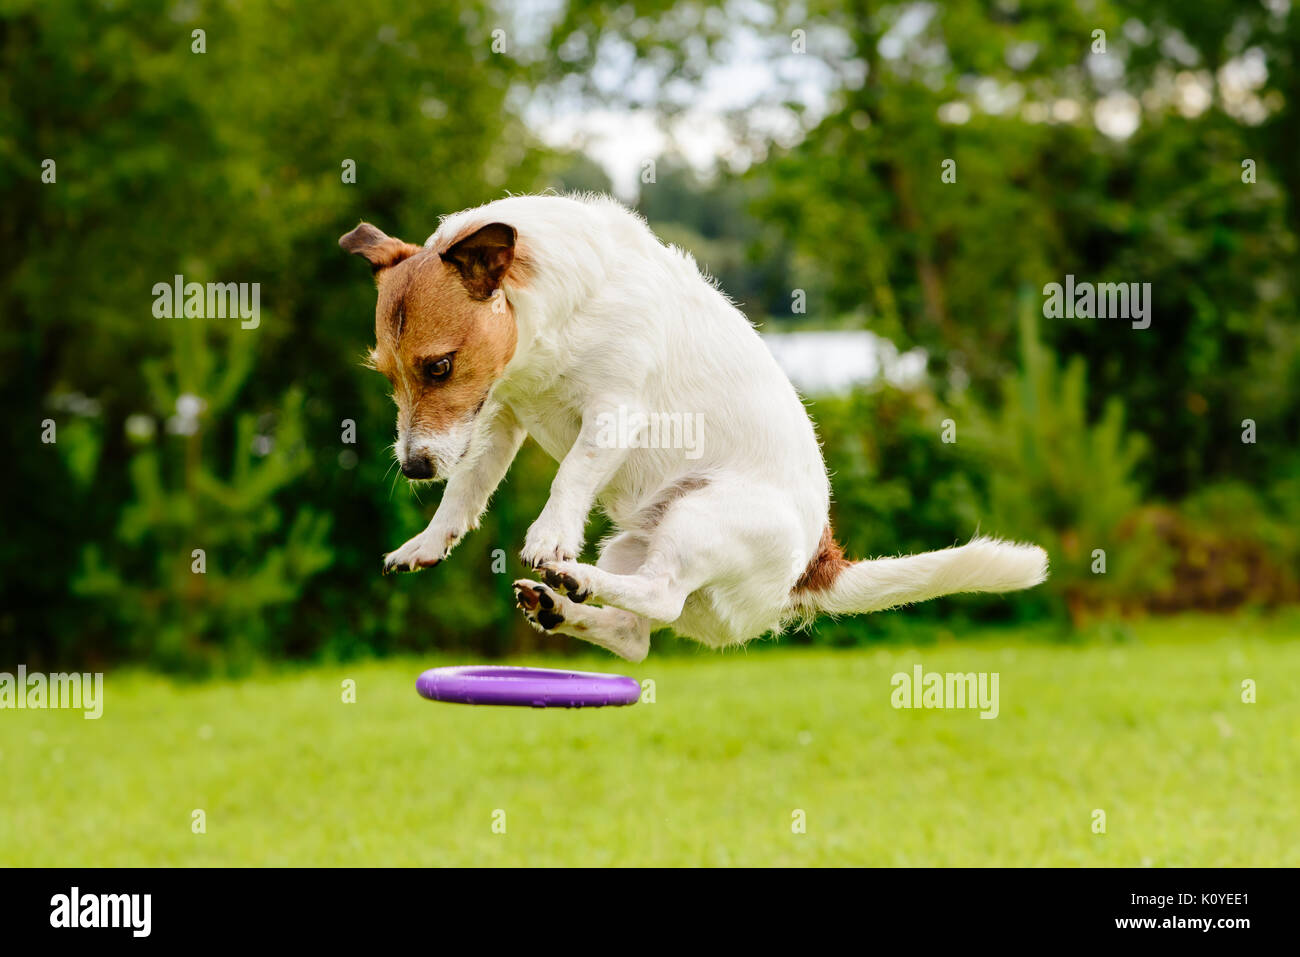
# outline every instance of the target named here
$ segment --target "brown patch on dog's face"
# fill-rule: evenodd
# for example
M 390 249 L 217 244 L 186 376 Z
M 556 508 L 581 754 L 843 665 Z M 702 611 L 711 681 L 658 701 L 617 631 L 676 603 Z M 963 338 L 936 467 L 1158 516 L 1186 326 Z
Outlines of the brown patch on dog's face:
M 390 380 L 398 410 L 396 451 L 404 474 L 413 479 L 444 478 L 467 451 L 474 421 L 515 350 L 518 334 L 512 310 L 498 290 L 513 260 L 514 230 L 494 223 L 458 243 L 440 257 L 433 249 L 411 246 L 377 232 L 357 251 L 373 263 L 378 290 L 376 314 L 376 345 L 370 356 L 373 366 Z

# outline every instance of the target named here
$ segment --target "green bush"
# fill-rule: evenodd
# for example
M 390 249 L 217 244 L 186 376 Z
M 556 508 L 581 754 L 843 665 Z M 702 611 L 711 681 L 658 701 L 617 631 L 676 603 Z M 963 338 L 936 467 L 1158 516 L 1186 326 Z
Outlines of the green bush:
M 171 361 L 146 364 L 153 408 L 128 419 L 135 448 L 128 464 L 134 495 L 122 510 L 113 540 L 84 544 L 81 570 L 73 582 L 73 593 L 93 600 L 117 640 L 114 655 L 145 658 L 165 668 L 194 669 L 220 664 L 237 667 L 285 650 L 279 639 L 311 578 L 330 565 L 329 516 L 294 501 L 293 484 L 311 464 L 304 444 L 301 391 L 289 390 L 273 413 L 234 412 L 235 401 L 252 368 L 251 339 L 234 334 L 224 354 L 209 347 L 202 325 L 174 324 Z
M 1296 499 L 1288 479 L 1263 492 L 1235 481 L 1206 487 L 1179 504 L 1179 508 L 1153 507 L 1144 510 L 1135 522 L 1152 530 L 1174 556 L 1174 571 L 1168 582 L 1145 597 L 1141 607 L 1155 611 L 1194 609 L 1215 610 L 1235 608 L 1242 605 L 1270 606 L 1300 600 L 1300 523 L 1283 520 L 1296 510 Z
M 1102 610 L 1115 610 L 1138 595 L 1167 582 L 1172 559 L 1156 537 L 1127 521 L 1142 503 L 1143 493 L 1136 471 L 1147 447 L 1143 437 L 1125 430 L 1125 409 L 1119 396 L 1107 397 L 1098 416 L 1091 417 L 1085 363 L 1077 356 L 1063 365 L 1040 341 L 1038 329 L 1039 302 L 1026 291 L 1019 299 L 1020 369 L 1003 382 L 999 406 L 989 411 L 965 398 L 958 403 L 958 419 L 966 422 L 974 453 L 989 472 L 987 519 L 990 532 L 1041 544 L 1049 553 L 1052 568 L 1047 583 L 1021 600 L 1049 602 L 1057 612 L 1063 604 L 1076 624 Z
M 1125 430 L 1123 403 L 1112 396 L 1099 417 L 1090 418 L 1085 371 L 1081 359 L 1062 366 L 1038 339 L 1035 303 L 1026 296 L 1020 310 L 1021 370 L 1004 381 L 1000 403 L 986 409 L 967 391 L 946 407 L 927 390 L 871 389 L 840 399 L 818 401 L 811 410 L 818 421 L 835 491 L 833 518 L 837 535 L 853 557 L 914 552 L 958 544 L 977 532 L 1039 544 L 1049 552 L 1052 572 L 1045 586 L 999 599 L 953 599 L 894 614 L 909 617 L 1011 614 L 1018 618 L 1070 616 L 1076 623 L 1102 610 L 1117 610 L 1150 589 L 1167 586 L 1174 556 L 1153 530 L 1129 521 L 1143 500 L 1136 472 L 1143 449 L 1142 438 Z M 833 641 L 852 641 L 891 627 L 887 622 L 865 619 L 817 629 Z

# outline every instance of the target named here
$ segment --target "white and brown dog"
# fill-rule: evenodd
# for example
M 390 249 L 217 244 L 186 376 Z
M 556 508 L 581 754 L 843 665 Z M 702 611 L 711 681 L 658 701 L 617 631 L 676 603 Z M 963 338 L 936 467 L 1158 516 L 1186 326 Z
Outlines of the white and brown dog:
M 384 571 L 416 571 L 438 564 L 477 522 L 527 434 L 560 464 L 547 503 L 527 534 L 521 557 L 544 581 L 515 582 L 518 605 L 538 628 L 583 639 L 636 662 L 646 656 L 652 629 L 665 626 L 713 647 L 734 645 L 815 615 L 871 612 L 956 592 L 1001 592 L 1031 587 L 1046 578 L 1046 554 L 1038 547 L 978 538 L 962 546 L 911 556 L 852 562 L 836 546 L 828 521 L 830 487 L 813 424 L 795 390 L 747 319 L 699 270 L 690 255 L 658 241 L 640 217 L 606 197 L 518 196 L 448 216 L 423 247 L 406 243 L 364 223 L 340 239 L 341 247 L 371 262 L 378 287 L 373 365 L 391 381 L 398 410 L 396 454 L 408 479 L 446 479 L 445 493 L 427 529 L 385 557 Z M 587 517 L 598 502 L 616 527 L 595 565 L 579 562 Z M 682 417 L 696 424 L 694 442 L 678 442 Z

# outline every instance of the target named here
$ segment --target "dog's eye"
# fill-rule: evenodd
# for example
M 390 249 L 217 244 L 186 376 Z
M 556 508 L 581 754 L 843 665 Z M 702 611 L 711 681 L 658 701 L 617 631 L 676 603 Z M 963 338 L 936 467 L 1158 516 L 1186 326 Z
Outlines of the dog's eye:
M 449 377 L 452 371 L 452 356 L 446 356 L 428 361 L 424 364 L 423 371 L 425 378 L 434 381 L 444 381 Z

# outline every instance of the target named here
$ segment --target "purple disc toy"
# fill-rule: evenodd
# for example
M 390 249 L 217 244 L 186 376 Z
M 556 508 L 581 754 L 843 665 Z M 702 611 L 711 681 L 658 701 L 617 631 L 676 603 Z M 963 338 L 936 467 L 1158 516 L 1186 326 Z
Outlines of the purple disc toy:
M 460 666 L 429 669 L 418 677 L 416 687 L 420 695 L 431 700 L 470 704 L 581 708 L 633 704 L 640 697 L 640 686 L 635 679 L 619 675 L 507 666 Z

